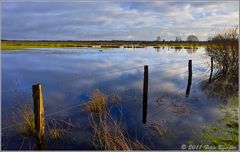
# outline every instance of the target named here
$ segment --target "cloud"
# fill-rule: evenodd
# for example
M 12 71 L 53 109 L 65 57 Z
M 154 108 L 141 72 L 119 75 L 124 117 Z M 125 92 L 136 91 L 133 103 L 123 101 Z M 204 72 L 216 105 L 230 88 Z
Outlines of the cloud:
M 178 2 L 154 1 L 150 3 L 146 2 L 126 2 L 128 1 L 118 2 L 103 1 L 99 2 L 10 2 L 4 2 L 2 6 L 2 39 L 22 39 L 39 40 L 43 39 L 48 40 L 96 40 L 129 39 L 129 35 L 134 40 L 155 40 L 158 35 L 166 40 L 175 39 L 176 36 L 180 36 L 184 39 L 188 33 L 196 33 L 201 40 L 206 40 L 208 36 L 225 28 L 236 26 L 239 22 L 238 5 L 238 1 L 234 1 L 228 2 L 224 1 L 200 2 L 196 1 L 188 2 Z
M 130 35 L 126 37 L 128 38 L 126 39 L 133 39 L 135 37 L 131 35 Z

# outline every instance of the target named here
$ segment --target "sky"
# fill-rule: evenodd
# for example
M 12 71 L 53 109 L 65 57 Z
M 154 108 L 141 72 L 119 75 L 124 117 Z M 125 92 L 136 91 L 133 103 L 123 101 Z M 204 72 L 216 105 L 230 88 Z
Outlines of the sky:
M 179 1 L 175 0 L 168 0 L 156 1 L 158 0 L 147 1 L 141 0 L 137 1 L 133 0 L 113 1 L 104 0 L 84 1 L 66 1 L 64 2 L 49 1 L 35 2 L 31 1 L 23 2 L 9 1 L 11 2 L 2 2 L 2 39 L 15 40 L 150 40 L 156 40 L 158 36 L 166 40 L 175 40 L 176 36 L 180 36 L 182 40 L 186 39 L 188 35 L 193 34 L 197 36 L 201 40 L 206 40 L 211 36 L 219 32 L 239 25 L 239 0 L 224 1 L 218 0 L 183 0 Z

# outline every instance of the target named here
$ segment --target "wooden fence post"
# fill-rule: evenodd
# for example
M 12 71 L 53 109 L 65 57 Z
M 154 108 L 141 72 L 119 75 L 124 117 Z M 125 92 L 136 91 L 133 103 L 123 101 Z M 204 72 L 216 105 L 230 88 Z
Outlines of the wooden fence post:
M 144 74 L 143 89 L 143 116 L 142 121 L 145 125 L 146 124 L 147 116 L 147 110 L 148 94 L 148 67 L 146 64 L 144 67 Z
M 192 79 L 192 60 L 189 60 L 188 65 L 188 82 L 186 92 L 186 97 L 189 97 L 191 85 Z
M 45 130 L 44 113 L 44 109 L 42 95 L 42 85 L 40 84 L 36 84 L 32 86 L 32 93 L 34 104 L 34 121 L 35 125 L 36 135 L 35 134 L 37 141 L 38 139 L 38 148 L 39 150 L 43 150 L 44 148 L 44 134 Z
M 209 83 L 211 83 L 213 70 L 213 57 L 211 57 L 211 70 L 209 79 Z

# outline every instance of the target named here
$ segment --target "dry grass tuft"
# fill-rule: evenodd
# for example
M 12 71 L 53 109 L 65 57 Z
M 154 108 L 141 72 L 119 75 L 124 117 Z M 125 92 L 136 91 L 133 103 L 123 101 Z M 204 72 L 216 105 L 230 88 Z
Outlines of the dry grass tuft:
M 85 106 L 84 111 L 88 112 L 92 112 L 89 116 L 89 121 L 90 125 L 93 130 L 93 145 L 94 145 L 96 149 L 111 150 L 128 150 L 139 149 L 137 150 L 148 149 L 144 145 L 137 140 L 136 139 L 132 140 L 129 138 L 124 134 L 124 130 L 121 128 L 121 124 L 113 119 L 109 111 L 108 104 L 112 104 L 114 105 L 118 104 L 121 99 L 119 95 L 115 94 L 110 95 L 109 98 L 98 90 L 96 90 L 91 96 L 91 101 Z
M 34 139 L 36 137 L 35 123 L 34 120 L 34 114 L 32 106 L 29 104 L 25 104 L 21 106 L 20 106 L 13 116 L 15 121 L 19 119 L 21 123 L 20 126 L 20 133 L 24 138 L 30 138 Z M 69 119 L 69 122 L 59 119 L 61 120 L 59 120 L 52 119 L 47 122 L 46 123 L 46 134 L 47 140 L 54 141 L 63 138 L 65 134 L 69 129 L 69 128 L 74 126 L 72 124 Z M 36 140 L 32 140 L 34 141 Z
M 62 126 L 55 120 L 51 120 L 50 123 L 51 127 L 49 127 L 48 134 L 48 139 L 52 141 L 55 141 L 60 139 L 64 137 L 64 133 L 65 134 L 67 130 L 60 127 Z
M 22 123 L 20 127 L 20 133 L 24 136 L 28 137 L 30 136 L 34 136 L 36 132 L 35 129 L 34 118 L 34 114 L 31 107 L 29 106 L 31 105 L 26 105 L 22 106 L 20 110 L 22 113 Z
M 83 110 L 83 111 L 90 112 L 100 113 L 107 110 L 107 96 L 102 93 L 98 90 L 96 90 L 96 91 L 92 93 L 91 97 L 91 101 L 87 104 Z
M 114 120 L 109 112 L 104 112 L 98 115 L 90 114 L 89 119 L 90 124 L 93 130 L 93 145 L 94 145 L 96 149 L 113 150 L 132 150 L 134 149 L 143 150 L 148 148 L 136 139 L 132 140 L 125 135 L 120 123 Z

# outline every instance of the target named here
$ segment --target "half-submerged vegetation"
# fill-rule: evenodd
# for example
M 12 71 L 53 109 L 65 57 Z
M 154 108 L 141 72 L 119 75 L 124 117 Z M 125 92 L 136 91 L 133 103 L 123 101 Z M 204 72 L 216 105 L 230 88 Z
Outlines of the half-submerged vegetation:
M 22 106 L 20 110 L 22 114 L 22 123 L 20 127 L 20 133 L 24 136 L 28 137 L 30 136 L 34 136 L 36 134 L 34 121 L 34 117 L 32 109 L 30 106 L 31 105 L 26 105 L 28 104 L 24 105 L 23 108 Z
M 23 140 L 21 141 L 23 141 L 19 149 L 22 149 L 25 144 L 30 144 L 24 142 L 31 141 L 31 145 L 29 150 L 34 149 L 36 149 L 36 145 L 38 144 L 37 136 L 37 132 L 35 128 L 34 115 L 33 109 L 31 104 L 24 104 L 22 105 L 17 107 L 15 111 L 12 116 L 13 118 L 13 123 L 15 123 L 18 127 L 18 131 L 20 136 Z M 75 127 L 71 122 L 71 120 L 57 119 L 59 120 L 53 119 L 49 119 L 46 123 L 45 142 L 50 143 L 50 144 L 58 141 L 65 138 L 65 134 L 73 127 Z M 7 145 L 5 148 L 8 149 Z
M 103 94 L 98 90 L 96 90 L 96 91 L 92 93 L 91 97 L 91 101 L 85 106 L 84 111 L 88 112 L 92 112 L 99 113 L 103 112 L 107 110 L 107 100 L 108 100 L 107 96 Z
M 109 105 L 108 103 L 110 102 L 106 96 L 98 90 L 91 95 L 91 102 L 87 105 L 86 105 L 85 109 L 89 114 L 89 122 L 92 129 L 93 135 L 93 139 L 92 143 L 96 149 L 109 150 L 142 150 L 147 149 L 147 147 L 136 139 L 128 137 L 121 124 L 121 122 L 114 119 L 111 114 L 110 109 L 107 105 Z

